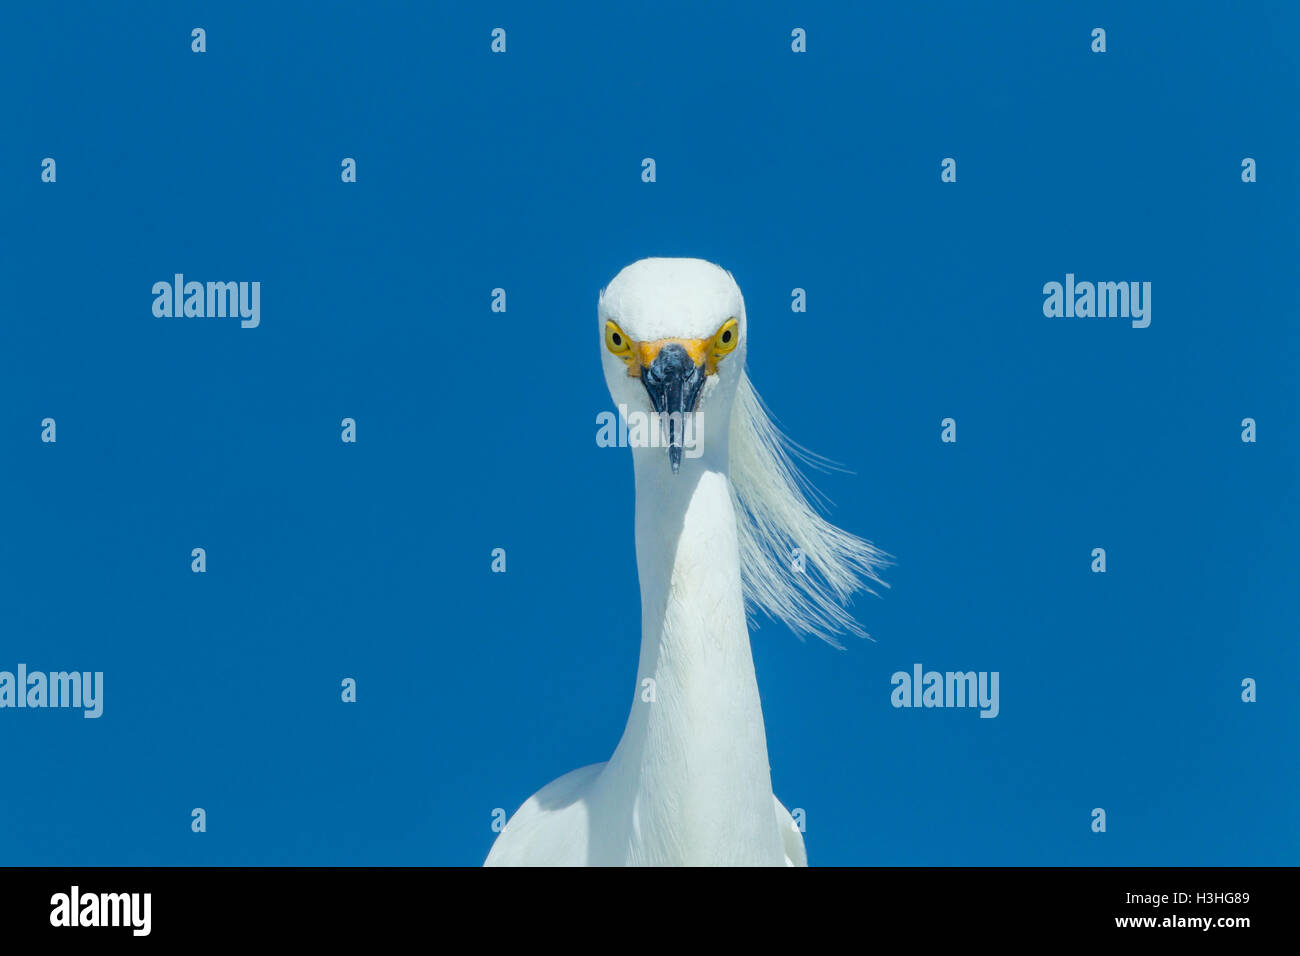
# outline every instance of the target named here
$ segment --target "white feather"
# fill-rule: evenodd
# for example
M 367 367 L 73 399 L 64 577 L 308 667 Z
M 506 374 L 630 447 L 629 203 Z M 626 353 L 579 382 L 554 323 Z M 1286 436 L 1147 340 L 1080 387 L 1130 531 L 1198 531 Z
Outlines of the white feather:
M 842 646 L 832 635 L 842 633 L 868 636 L 845 607 L 855 592 L 875 593 L 871 585 L 889 586 L 879 577 L 879 570 L 891 563 L 888 556 L 870 542 L 834 526 L 819 515 L 812 501 L 824 501 L 795 463 L 797 458 L 810 466 L 824 469 L 833 464 L 791 442 L 773 422 L 746 373 L 739 383 L 730 423 L 729 469 L 737 521 L 744 592 L 748 611 L 761 610 L 798 634 L 818 636 L 837 648 Z M 807 564 L 804 572 L 793 570 L 792 549 L 801 548 Z

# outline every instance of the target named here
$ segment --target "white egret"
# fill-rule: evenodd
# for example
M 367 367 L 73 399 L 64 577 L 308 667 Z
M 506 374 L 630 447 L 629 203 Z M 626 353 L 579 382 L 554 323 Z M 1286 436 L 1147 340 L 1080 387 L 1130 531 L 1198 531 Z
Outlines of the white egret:
M 598 330 L 605 377 L 615 404 L 645 415 L 660 413 L 672 445 L 634 448 L 636 553 L 641 592 L 642 643 L 632 706 L 621 740 L 609 761 L 572 771 L 535 793 L 511 818 L 492 846 L 485 865 L 807 865 L 801 832 L 772 791 L 764 724 L 747 630 L 746 603 L 806 634 L 863 633 L 843 606 L 849 595 L 875 581 L 885 558 L 872 544 L 826 523 L 808 501 L 809 489 L 790 456 L 798 453 L 773 426 L 744 371 L 748 328 L 742 294 L 729 272 L 699 259 L 643 259 L 623 269 L 599 296 Z M 692 412 L 699 430 L 694 450 L 681 439 Z M 796 571 L 790 554 L 801 548 L 806 570 Z

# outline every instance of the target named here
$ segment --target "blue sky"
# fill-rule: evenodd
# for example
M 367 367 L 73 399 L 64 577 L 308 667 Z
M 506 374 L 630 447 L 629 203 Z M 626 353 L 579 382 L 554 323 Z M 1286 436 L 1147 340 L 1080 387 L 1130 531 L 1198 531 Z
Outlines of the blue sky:
M 895 555 L 887 592 L 854 605 L 873 638 L 837 651 L 764 620 L 752 636 L 778 798 L 805 811 L 812 864 L 1296 864 L 1300 833 L 1297 805 L 1297 362 L 1296 10 L 1291 4 L 1006 4 L 1001 8 L 707 3 L 628 8 L 391 4 L 27 6 L 3 11 L 0 176 L 0 294 L 0 669 L 104 671 L 104 715 L 0 709 L 0 864 L 479 864 L 493 841 L 492 818 L 566 771 L 609 757 L 628 713 L 639 639 L 629 451 L 596 447 L 596 414 L 609 407 L 593 328 L 597 291 L 623 266 L 646 255 L 698 255 L 731 270 L 747 298 L 750 375 L 791 436 L 854 471 L 819 477 L 836 521 Z M 891 708 L 891 673 L 925 668 L 1000 672 L 1001 714 Z M 261 324 L 153 317 L 151 286 L 173 277 L 261 282 Z M 1042 286 L 1069 273 L 1083 280 L 1152 282 L 1152 323 L 1044 317 Z M 488 52 L 492 27 L 507 29 L 507 54 Z M 342 678 L 358 680 L 358 703 L 339 702 Z M 507 548 L 508 573 L 489 573 L 494 547 Z M 357 420 L 357 444 L 339 441 L 341 418 Z M 190 52 L 190 29 L 207 29 L 207 53 Z M 792 28 L 807 29 L 808 53 L 790 52 Z M 340 182 L 341 158 L 357 159 L 357 183 Z M 958 182 L 940 183 L 942 158 L 957 159 Z M 208 572 L 190 572 L 191 548 L 206 548 Z M 1107 53 L 1089 51 L 1092 28 L 1107 29 Z M 808 312 L 790 312 L 792 288 L 807 289 Z M 939 442 L 944 417 L 957 419 L 957 443 Z M 1242 158 L 1258 161 L 1258 183 L 1241 182 Z M 642 158 L 656 158 L 657 183 L 640 182 Z M 489 311 L 494 287 L 507 289 L 508 312 Z M 42 158 L 57 159 L 57 182 L 40 182 Z M 193 807 L 207 810 L 207 833 L 190 832 Z M 1090 831 L 1092 808 L 1106 808 L 1107 833 Z M 1257 420 L 1258 442 L 1240 441 L 1242 418 Z M 57 443 L 39 441 L 44 417 L 57 420 Z M 1107 549 L 1107 573 L 1089 571 L 1095 547 Z M 1240 701 L 1244 677 L 1258 681 L 1258 702 Z

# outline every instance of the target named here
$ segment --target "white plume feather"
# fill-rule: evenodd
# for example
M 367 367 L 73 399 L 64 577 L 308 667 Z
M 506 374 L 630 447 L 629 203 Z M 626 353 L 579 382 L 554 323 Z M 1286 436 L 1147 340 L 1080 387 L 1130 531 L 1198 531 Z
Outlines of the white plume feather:
M 731 416 L 729 462 L 733 501 L 736 511 L 743 585 L 748 610 L 761 610 L 790 627 L 797 635 L 816 635 L 836 647 L 843 647 L 832 635 L 842 633 L 868 636 L 845 607 L 855 592 L 875 593 L 872 585 L 888 586 L 877 574 L 891 560 L 871 543 L 832 525 L 819 515 L 814 503 L 825 501 L 800 471 L 796 460 L 823 470 L 834 465 L 789 440 L 772 421 L 745 372 L 740 381 Z M 800 547 L 807 563 L 804 572 L 793 571 L 792 551 Z

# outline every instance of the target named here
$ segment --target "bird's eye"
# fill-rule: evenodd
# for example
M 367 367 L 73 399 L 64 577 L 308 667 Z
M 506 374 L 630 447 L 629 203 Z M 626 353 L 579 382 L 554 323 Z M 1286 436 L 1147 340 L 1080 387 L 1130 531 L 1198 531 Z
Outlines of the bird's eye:
M 738 343 L 739 335 L 738 321 L 734 318 L 729 318 L 719 329 L 714 338 L 712 349 L 713 357 L 719 358 L 733 351 Z
M 630 360 L 632 356 L 632 344 L 624 332 L 612 321 L 607 321 L 605 328 L 605 345 L 610 352 L 626 361 Z

